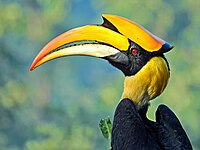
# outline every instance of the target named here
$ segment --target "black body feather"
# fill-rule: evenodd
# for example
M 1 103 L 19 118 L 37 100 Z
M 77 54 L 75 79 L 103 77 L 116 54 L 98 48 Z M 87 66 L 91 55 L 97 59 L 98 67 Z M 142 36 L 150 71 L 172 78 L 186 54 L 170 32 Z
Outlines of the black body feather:
M 134 104 L 131 100 L 127 99 L 123 99 L 118 105 L 115 112 L 113 124 L 111 143 L 112 150 L 191 150 L 192 148 L 191 144 L 183 128 L 178 119 L 175 115 L 167 106 L 163 105 L 159 106 L 156 112 L 156 122 L 151 121 L 146 118 L 146 112 L 148 106 L 141 111 L 138 112 Z

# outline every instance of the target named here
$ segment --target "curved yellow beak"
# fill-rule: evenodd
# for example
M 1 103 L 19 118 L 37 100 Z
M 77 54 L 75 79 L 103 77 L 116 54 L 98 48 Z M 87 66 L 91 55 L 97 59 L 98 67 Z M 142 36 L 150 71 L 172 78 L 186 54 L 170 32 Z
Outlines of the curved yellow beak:
M 108 56 L 115 55 L 121 51 L 127 51 L 130 45 L 129 42 L 130 40 L 141 46 L 141 47 L 150 52 L 157 51 L 161 49 L 166 42 L 159 38 L 154 35 L 142 27 L 135 23 L 127 19 L 123 18 L 119 16 L 109 15 L 103 15 L 104 23 L 101 25 L 89 25 L 73 29 L 66 32 L 60 35 L 48 43 L 38 54 L 34 60 L 30 68 L 31 71 L 42 64 L 53 59 L 60 57 L 74 55 L 83 55 L 104 58 Z M 170 45 L 167 46 L 166 48 L 170 48 Z
M 127 50 L 129 45 L 128 40 L 126 37 L 111 30 L 102 26 L 90 25 L 86 26 L 85 26 L 73 29 L 60 35 L 48 43 L 39 53 L 36 57 L 32 64 L 30 68 L 30 70 L 32 70 L 45 62 L 59 57 L 73 55 L 87 55 L 97 57 L 105 57 L 105 56 L 114 54 L 119 51 L 117 49 L 123 50 Z

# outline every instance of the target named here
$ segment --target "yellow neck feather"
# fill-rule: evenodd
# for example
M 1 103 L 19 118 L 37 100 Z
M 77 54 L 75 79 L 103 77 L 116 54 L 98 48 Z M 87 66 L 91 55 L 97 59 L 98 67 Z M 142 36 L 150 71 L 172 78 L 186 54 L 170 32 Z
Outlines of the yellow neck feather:
M 122 95 L 122 99 L 127 98 L 131 99 L 133 102 L 140 106 L 142 106 L 148 103 L 148 102 L 161 94 L 165 88 L 168 82 L 169 76 L 170 78 L 170 74 L 166 61 L 161 57 L 153 57 L 148 61 L 146 65 L 141 68 L 135 75 L 125 77 L 124 86 L 124 90 Z

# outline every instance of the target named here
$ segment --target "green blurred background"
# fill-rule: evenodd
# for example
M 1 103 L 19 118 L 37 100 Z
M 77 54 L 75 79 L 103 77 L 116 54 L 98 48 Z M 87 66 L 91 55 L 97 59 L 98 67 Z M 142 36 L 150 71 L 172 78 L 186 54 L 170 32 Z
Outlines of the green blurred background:
M 98 124 L 101 119 L 108 116 L 113 117 L 113 113 L 116 106 L 120 99 L 123 87 L 123 74 L 105 61 L 99 59 L 86 57 L 71 57 L 59 59 L 47 63 L 32 72 L 29 72 L 29 66 L 40 49 L 51 39 L 69 29 L 88 24 L 102 23 L 101 13 L 110 13 L 126 17 L 144 26 L 149 30 L 160 37 L 173 44 L 176 47 L 169 53 L 166 56 L 170 63 L 171 71 L 171 77 L 168 85 L 164 93 L 151 103 L 148 116 L 154 120 L 154 113 L 157 107 L 160 103 L 164 103 L 174 110 L 181 121 L 193 145 L 194 149 L 200 149 L 200 121 L 199 117 L 200 111 L 200 65 L 199 61 L 200 57 L 200 1 L 188 0 L 177 1 L 173 0 L 161 1 L 162 0 L 147 1 L 125 0 L 127 1 L 113 0 L 106 1 L 88 0 L 20 0 L 16 1 L 10 0 L 0 0 L 0 150 L 94 150 L 92 149 L 101 150 L 109 148 L 109 142 L 104 139 L 99 129 Z

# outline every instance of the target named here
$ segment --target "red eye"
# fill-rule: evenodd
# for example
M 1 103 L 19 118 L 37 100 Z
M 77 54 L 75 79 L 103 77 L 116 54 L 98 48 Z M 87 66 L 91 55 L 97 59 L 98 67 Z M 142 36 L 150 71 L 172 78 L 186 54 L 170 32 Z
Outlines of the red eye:
M 131 51 L 133 55 L 136 55 L 138 51 L 136 48 L 133 48 Z

